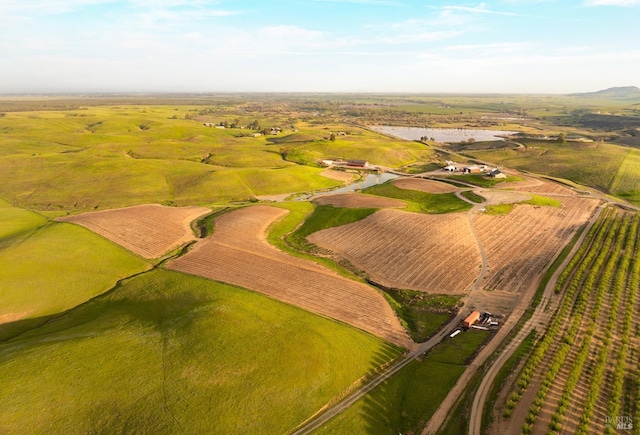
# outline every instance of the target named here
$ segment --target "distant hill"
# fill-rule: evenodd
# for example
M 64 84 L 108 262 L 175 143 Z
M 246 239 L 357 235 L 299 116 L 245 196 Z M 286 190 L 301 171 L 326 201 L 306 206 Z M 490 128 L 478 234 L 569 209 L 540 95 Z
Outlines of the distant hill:
M 614 87 L 594 92 L 569 94 L 570 96 L 574 96 L 584 98 L 608 98 L 612 99 L 635 100 L 640 100 L 640 88 L 633 86 L 626 86 L 624 87 Z

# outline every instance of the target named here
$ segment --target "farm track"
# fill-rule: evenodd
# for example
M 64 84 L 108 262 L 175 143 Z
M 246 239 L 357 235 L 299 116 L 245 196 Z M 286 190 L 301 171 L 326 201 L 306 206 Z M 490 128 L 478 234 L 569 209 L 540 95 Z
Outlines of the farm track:
M 195 239 L 189 224 L 195 219 L 210 212 L 210 209 L 202 207 L 168 207 L 155 204 L 148 204 L 118 209 L 90 212 L 61 218 L 57 220 L 77 224 L 83 226 L 141 256 L 148 259 L 158 258 L 172 250 Z
M 197 243 L 192 250 L 183 256 L 167 263 L 168 268 L 217 280 L 257 291 L 282 301 L 343 322 L 376 335 L 398 345 L 411 349 L 415 346 L 402 327 L 394 312 L 378 291 L 364 284 L 347 279 L 328 269 L 315 263 L 285 254 L 267 243 L 263 235 L 270 224 L 286 214 L 286 210 L 265 206 L 252 206 L 223 215 L 216 222 L 216 231 L 212 236 Z

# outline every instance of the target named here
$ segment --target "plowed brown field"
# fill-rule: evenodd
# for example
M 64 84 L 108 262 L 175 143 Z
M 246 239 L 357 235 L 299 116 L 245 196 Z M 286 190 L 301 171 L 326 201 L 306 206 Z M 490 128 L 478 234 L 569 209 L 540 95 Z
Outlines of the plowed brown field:
M 393 181 L 392 183 L 397 187 L 402 189 L 422 191 L 422 192 L 438 194 L 443 193 L 449 193 L 461 190 L 448 183 L 431 180 L 415 178 L 401 178 Z
M 597 205 L 598 201 L 575 197 L 563 197 L 558 199 L 562 202 L 562 208 L 533 206 L 524 204 L 518 205 L 509 214 L 496 216 L 479 213 L 475 214 L 473 222 L 487 255 L 489 269 L 483 287 L 487 289 L 519 293 L 524 291 L 537 281 L 556 256 L 570 240 L 576 230 L 586 222 Z
M 59 220 L 79 224 L 93 231 L 143 257 L 148 259 L 157 258 L 177 247 L 195 239 L 189 224 L 195 219 L 211 211 L 210 209 L 202 207 L 170 207 L 153 204 L 149 204 L 125 208 L 92 212 L 60 218 Z
M 406 206 L 405 202 L 400 200 L 372 195 L 369 195 L 357 193 L 351 193 L 347 194 L 342 194 L 321 196 L 313 200 L 320 205 L 332 205 L 336 207 L 353 208 L 397 208 Z
M 169 262 L 166 267 L 237 285 L 263 293 L 274 298 L 341 321 L 369 332 L 401 346 L 412 348 L 414 344 L 407 335 L 393 311 L 379 292 L 364 284 L 349 280 L 318 264 L 285 254 L 267 243 L 264 234 L 269 224 L 289 212 L 278 208 L 260 205 L 227 213 L 216 220 L 216 228 L 214 234 L 208 238 L 198 242 L 192 250 L 183 256 Z
M 465 214 L 430 215 L 387 209 L 377 212 L 358 222 L 317 232 L 309 236 L 308 240 L 324 248 L 330 249 L 363 270 L 374 280 L 386 286 L 400 288 L 406 288 L 436 293 L 459 294 L 467 292 L 478 274 L 481 260 L 477 245 L 470 228 Z
M 519 191 L 525 191 L 538 194 L 563 195 L 576 195 L 576 191 L 566 186 L 548 180 L 540 179 L 534 179 L 520 173 L 515 173 L 516 176 L 524 178 L 524 180 L 522 181 L 508 183 L 508 188 L 512 188 Z

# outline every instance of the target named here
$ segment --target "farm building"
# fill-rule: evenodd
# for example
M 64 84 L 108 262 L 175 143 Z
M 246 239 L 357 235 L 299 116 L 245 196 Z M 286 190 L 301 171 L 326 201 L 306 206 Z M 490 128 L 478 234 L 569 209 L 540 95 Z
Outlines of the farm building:
M 486 166 L 471 165 L 473 166 L 468 166 L 464 168 L 463 169 L 463 173 L 479 173 L 484 172 L 488 169 L 487 168 Z
M 463 322 L 464 327 L 468 328 L 470 327 L 478 321 L 480 317 L 480 312 L 478 311 L 473 311 Z
M 503 179 L 507 178 L 507 175 L 500 171 L 500 170 L 496 168 L 489 173 L 489 176 L 495 178 L 499 179 Z
M 348 160 L 346 166 L 351 167 L 363 168 L 367 168 L 371 166 L 370 165 L 367 160 Z
M 448 165 L 444 167 L 443 170 L 451 172 L 453 172 L 457 170 L 457 167 L 453 165 Z

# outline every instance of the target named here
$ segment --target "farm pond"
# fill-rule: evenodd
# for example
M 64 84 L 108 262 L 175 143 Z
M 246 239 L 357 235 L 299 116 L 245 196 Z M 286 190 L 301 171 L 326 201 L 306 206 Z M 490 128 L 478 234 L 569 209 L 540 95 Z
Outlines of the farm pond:
M 367 174 L 363 180 L 341 187 L 330 190 L 305 195 L 298 198 L 300 200 L 306 200 L 312 197 L 318 197 L 328 195 L 352 193 L 375 185 L 382 184 L 388 181 L 399 177 L 398 175 L 387 173 L 382 173 L 380 174 Z
M 514 131 L 492 130 L 457 128 L 431 128 L 409 127 L 385 126 L 370 126 L 372 130 L 385 134 L 408 140 L 420 140 L 420 138 L 425 136 L 438 142 L 443 142 L 454 143 L 464 141 L 472 138 L 476 141 L 485 141 L 504 140 L 504 136 L 509 136 L 519 132 Z

